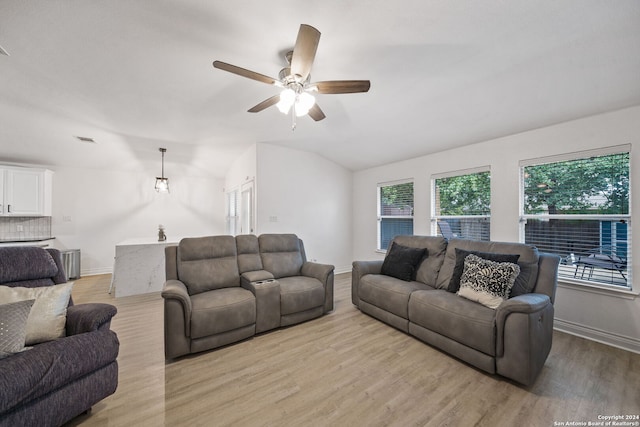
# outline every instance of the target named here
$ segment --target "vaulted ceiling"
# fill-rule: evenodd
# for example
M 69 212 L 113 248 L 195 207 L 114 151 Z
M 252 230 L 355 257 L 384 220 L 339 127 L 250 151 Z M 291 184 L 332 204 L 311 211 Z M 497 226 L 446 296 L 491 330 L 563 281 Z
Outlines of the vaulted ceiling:
M 399 2 L 380 0 L 303 2 L 291 0 L 259 1 L 163 0 L 104 1 L 92 0 L 1 0 L 0 5 L 0 45 L 10 56 L 0 55 L 0 161 L 132 170 L 159 160 L 158 147 L 167 147 L 167 162 L 187 165 L 193 173 L 223 177 L 231 162 L 251 144 L 265 142 L 315 152 L 350 169 L 357 170 L 613 110 L 640 104 L 640 1 L 546 0 L 477 1 L 411 0 Z M 212 68 L 212 61 L 220 60 L 274 77 L 286 65 L 283 54 L 292 48 L 301 23 L 314 26 L 322 33 L 311 80 L 370 79 L 372 89 L 365 94 L 317 95 L 316 99 L 328 118 L 316 123 L 308 117 L 299 118 L 296 132 L 291 132 L 291 119 L 273 107 L 253 115 L 246 110 L 278 92 L 276 88 Z M 77 136 L 94 138 L 96 143 L 79 142 Z

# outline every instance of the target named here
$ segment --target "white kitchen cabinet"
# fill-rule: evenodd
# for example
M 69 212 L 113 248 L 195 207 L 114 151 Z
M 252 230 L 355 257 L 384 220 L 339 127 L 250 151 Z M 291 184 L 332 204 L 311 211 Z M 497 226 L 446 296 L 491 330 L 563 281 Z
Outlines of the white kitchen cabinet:
M 53 172 L 45 169 L 0 166 L 0 215 L 5 216 L 51 216 L 52 182 L 52 178 Z

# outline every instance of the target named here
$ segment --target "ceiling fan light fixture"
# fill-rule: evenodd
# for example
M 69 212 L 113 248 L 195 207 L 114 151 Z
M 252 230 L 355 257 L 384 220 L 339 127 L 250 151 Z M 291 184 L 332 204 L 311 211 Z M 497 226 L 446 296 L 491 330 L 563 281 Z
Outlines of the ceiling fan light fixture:
M 296 94 L 293 89 L 287 88 L 281 92 L 279 101 L 276 105 L 280 112 L 284 114 L 288 114 L 289 110 L 296 101 Z
M 297 96 L 295 106 L 296 115 L 299 117 L 302 116 L 307 115 L 309 111 L 315 103 L 315 98 L 311 95 L 305 92 L 303 92 Z

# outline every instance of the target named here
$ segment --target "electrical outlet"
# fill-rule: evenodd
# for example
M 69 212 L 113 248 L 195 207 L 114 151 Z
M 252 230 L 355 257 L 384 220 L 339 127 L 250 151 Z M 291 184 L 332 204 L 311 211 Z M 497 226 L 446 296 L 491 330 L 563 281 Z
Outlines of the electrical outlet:
M 67 215 L 68 216 L 63 216 L 63 222 L 70 222 L 72 221 L 72 217 Z
M 23 225 L 17 225 L 17 231 L 19 232 L 23 232 L 24 230 L 24 229 Z
M 276 216 L 270 216 L 269 218 L 269 222 L 276 223 L 274 222 L 278 222 L 278 217 Z

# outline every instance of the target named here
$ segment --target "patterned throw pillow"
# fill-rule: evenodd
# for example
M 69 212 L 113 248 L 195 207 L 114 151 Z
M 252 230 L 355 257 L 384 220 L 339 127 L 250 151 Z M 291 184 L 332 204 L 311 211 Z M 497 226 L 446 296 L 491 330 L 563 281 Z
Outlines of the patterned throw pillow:
M 35 303 L 33 305 L 27 321 L 26 345 L 31 345 L 46 341 L 50 341 L 65 336 L 65 329 L 67 308 L 72 290 L 73 282 L 68 282 L 62 284 L 33 288 L 0 286 L 0 304 L 35 299 Z
M 495 309 L 505 300 L 509 297 L 509 293 L 520 271 L 520 267 L 517 264 L 505 262 L 496 262 L 484 259 L 470 253 L 465 259 L 464 270 L 461 279 L 458 295 L 476 302 L 478 302 L 490 308 Z
M 25 346 L 26 331 L 27 325 L 27 320 L 33 304 L 35 300 L 27 300 L 1 305 L 0 306 L 0 359 L 4 358 L 12 354 L 22 351 Z

